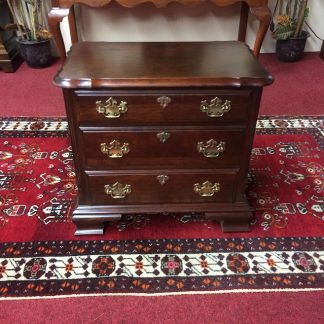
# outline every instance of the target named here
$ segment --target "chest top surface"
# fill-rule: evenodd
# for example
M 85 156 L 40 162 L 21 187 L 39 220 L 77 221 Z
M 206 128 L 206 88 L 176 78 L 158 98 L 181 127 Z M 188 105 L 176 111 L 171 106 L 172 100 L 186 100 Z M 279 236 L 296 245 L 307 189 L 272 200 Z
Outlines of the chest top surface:
M 93 89 L 105 87 L 117 88 L 156 87 L 211 87 L 215 86 L 230 87 L 255 86 L 264 86 L 272 83 L 272 77 L 262 66 L 253 55 L 244 43 L 235 41 L 196 42 L 164 43 L 160 42 L 148 43 L 118 43 L 96 42 L 80 42 L 73 45 L 66 61 L 54 79 L 55 84 L 63 88 L 76 88 Z

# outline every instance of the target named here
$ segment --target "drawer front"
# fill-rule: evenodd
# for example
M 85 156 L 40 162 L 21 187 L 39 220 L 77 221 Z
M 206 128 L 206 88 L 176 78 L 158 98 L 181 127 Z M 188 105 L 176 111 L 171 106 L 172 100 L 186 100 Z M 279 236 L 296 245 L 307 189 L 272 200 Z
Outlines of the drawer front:
M 126 124 L 128 125 L 153 124 L 169 124 L 169 125 L 182 123 L 221 124 L 228 121 L 246 122 L 248 114 L 248 108 L 251 106 L 252 90 L 223 90 L 199 92 L 197 91 L 190 91 L 181 93 L 170 90 L 163 92 L 117 92 L 97 91 L 93 92 L 87 91 L 75 91 L 73 98 L 75 111 L 78 122 L 83 123 L 99 123 L 114 126 Z
M 106 205 L 118 205 L 155 203 L 157 204 L 172 203 L 215 202 L 230 202 L 234 199 L 232 198 L 235 179 L 235 173 L 231 174 L 218 174 L 214 172 L 198 173 L 176 173 L 169 171 L 150 172 L 140 173 L 128 173 L 118 174 L 114 173 L 108 174 L 91 174 L 86 176 L 88 184 L 88 191 L 89 199 L 91 204 Z
M 207 168 L 236 168 L 240 166 L 240 162 L 245 136 L 245 129 L 229 130 L 220 130 L 196 128 L 196 130 L 192 130 L 177 128 L 159 128 L 152 130 L 133 130 L 123 129 L 119 129 L 103 132 L 93 132 L 85 131 L 81 133 L 82 143 L 80 148 L 84 161 L 85 168 L 96 169 L 151 169 L 176 168 L 180 169 L 184 168 L 188 169 Z

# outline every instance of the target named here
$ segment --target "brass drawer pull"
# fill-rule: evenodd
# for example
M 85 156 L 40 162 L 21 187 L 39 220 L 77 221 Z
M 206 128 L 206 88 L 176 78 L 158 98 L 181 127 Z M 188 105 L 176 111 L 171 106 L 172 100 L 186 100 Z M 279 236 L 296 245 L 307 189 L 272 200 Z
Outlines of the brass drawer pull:
M 160 132 L 162 133 L 158 133 L 157 136 L 159 140 L 163 143 L 165 143 L 170 137 L 171 136 L 170 133 L 166 132 Z
M 96 104 L 96 110 L 107 118 L 118 118 L 124 113 L 127 111 L 127 102 L 123 101 L 121 101 L 119 105 L 118 105 L 116 100 L 111 97 L 103 103 L 102 101 L 97 101 Z
M 166 184 L 169 180 L 169 176 L 165 175 L 158 175 L 156 178 L 158 182 L 162 185 Z
M 166 96 L 162 96 L 158 98 L 157 97 L 157 102 L 159 103 L 162 108 L 166 108 L 171 102 L 171 98 Z
M 128 143 L 124 143 L 122 144 L 116 140 L 114 140 L 110 142 L 109 145 L 106 143 L 101 143 L 100 145 L 101 151 L 102 153 L 107 155 L 110 158 L 121 158 L 130 151 Z
M 106 185 L 104 186 L 105 192 L 106 194 L 111 196 L 114 199 L 120 199 L 124 198 L 129 194 L 131 193 L 131 185 L 128 184 L 124 185 L 118 182 L 117 182 L 112 185 Z
M 220 184 L 218 183 L 214 183 L 214 184 L 207 180 L 203 183 L 202 184 L 196 183 L 193 188 L 195 193 L 197 193 L 201 196 L 204 197 L 208 197 L 212 196 L 216 193 L 220 191 Z
M 197 150 L 198 152 L 203 154 L 205 157 L 210 158 L 214 158 L 219 156 L 219 154 L 225 151 L 225 145 L 226 143 L 222 141 L 218 143 L 218 142 L 213 139 L 211 139 L 207 141 L 206 144 L 203 142 L 198 142 L 197 145 Z
M 201 101 L 201 105 L 200 107 L 201 111 L 206 113 L 209 117 L 219 117 L 223 116 L 225 112 L 229 112 L 231 109 L 231 101 L 227 100 L 223 103 L 222 104 L 222 100 L 217 97 L 216 97 L 211 100 L 209 104 L 208 104 L 207 100 L 205 100 Z

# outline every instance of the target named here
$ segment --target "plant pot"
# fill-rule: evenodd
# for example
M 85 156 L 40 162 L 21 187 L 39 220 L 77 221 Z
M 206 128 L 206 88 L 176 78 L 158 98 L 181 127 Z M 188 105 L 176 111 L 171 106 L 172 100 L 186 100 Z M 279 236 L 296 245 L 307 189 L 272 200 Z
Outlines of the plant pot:
M 303 55 L 306 42 L 306 40 L 310 35 L 307 31 L 302 31 L 300 37 L 293 37 L 289 38 L 286 40 L 277 40 L 276 45 L 276 50 L 277 56 L 280 61 L 289 62 L 294 62 L 299 60 L 302 56 Z
M 50 40 L 34 41 L 20 40 L 22 39 L 17 38 L 17 42 L 19 45 L 21 55 L 27 64 L 29 66 L 33 68 L 41 68 L 49 66 L 52 62 L 52 60 Z

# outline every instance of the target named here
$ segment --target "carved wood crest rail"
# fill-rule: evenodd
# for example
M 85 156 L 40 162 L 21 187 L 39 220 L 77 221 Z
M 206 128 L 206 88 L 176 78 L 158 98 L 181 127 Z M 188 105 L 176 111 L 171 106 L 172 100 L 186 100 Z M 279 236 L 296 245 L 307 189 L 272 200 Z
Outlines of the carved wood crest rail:
M 271 12 L 268 6 L 268 0 L 194 0 L 52 0 L 52 7 L 48 15 L 48 19 L 50 27 L 59 50 L 60 57 L 64 58 L 66 55 L 62 34 L 60 28 L 60 24 L 64 17 L 68 16 L 70 29 L 71 40 L 73 44 L 78 41 L 74 11 L 74 4 L 81 4 L 95 8 L 99 8 L 107 5 L 114 1 L 124 7 L 131 8 L 147 2 L 152 3 L 158 8 L 167 6 L 170 2 L 177 2 L 187 6 L 198 5 L 208 1 L 218 6 L 228 6 L 237 3 L 241 3 L 241 7 L 240 22 L 238 36 L 238 40 L 245 41 L 246 35 L 247 23 L 249 10 L 260 22 L 253 49 L 254 56 L 258 56 L 263 41 L 271 20 Z

